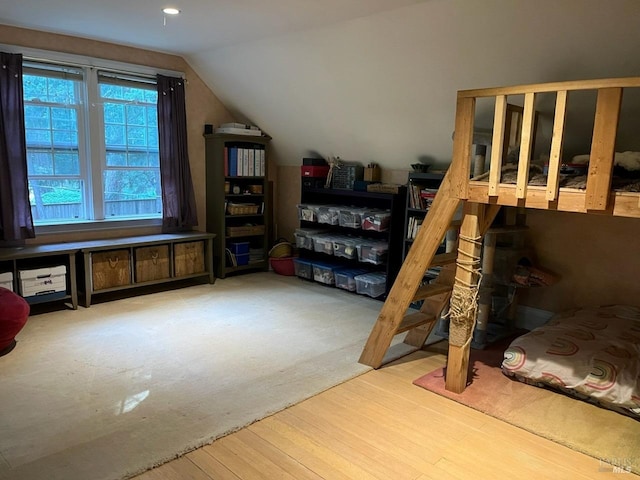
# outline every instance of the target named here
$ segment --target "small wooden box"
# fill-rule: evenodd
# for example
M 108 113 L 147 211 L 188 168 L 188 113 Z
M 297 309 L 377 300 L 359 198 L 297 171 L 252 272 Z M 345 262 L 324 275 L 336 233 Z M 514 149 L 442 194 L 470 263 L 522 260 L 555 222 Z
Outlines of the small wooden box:
M 379 182 L 381 178 L 381 168 L 377 165 L 370 167 L 365 167 L 364 170 L 363 180 L 373 182 Z
M 205 272 L 204 246 L 204 242 L 200 241 L 194 242 L 174 243 L 174 258 L 175 276 L 178 277 L 201 273 Z
M 145 282 L 169 278 L 170 276 L 169 245 L 156 245 L 147 247 L 139 247 L 135 249 L 135 282 Z
M 92 253 L 92 279 L 94 291 L 116 287 L 131 284 L 131 266 L 129 250 L 123 249 Z

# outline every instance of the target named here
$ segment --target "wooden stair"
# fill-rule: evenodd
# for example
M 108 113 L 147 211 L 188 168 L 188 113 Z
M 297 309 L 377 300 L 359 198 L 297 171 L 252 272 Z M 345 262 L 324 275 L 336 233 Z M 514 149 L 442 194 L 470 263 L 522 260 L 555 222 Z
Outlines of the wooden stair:
M 404 343 L 413 347 L 413 351 L 422 347 L 449 300 L 453 286 L 457 252 L 435 255 L 446 233 L 454 225 L 456 229 L 460 225 L 452 220 L 461 201 L 453 195 L 455 190 L 451 183 L 451 175 L 448 171 L 444 178 L 414 242 L 406 257 L 366 343 L 359 360 L 360 363 L 376 368 L 380 367 L 395 335 L 408 332 Z M 436 266 L 443 267 L 437 279 L 432 284 L 421 286 L 426 270 Z M 424 300 L 419 312 L 405 315 L 413 301 Z

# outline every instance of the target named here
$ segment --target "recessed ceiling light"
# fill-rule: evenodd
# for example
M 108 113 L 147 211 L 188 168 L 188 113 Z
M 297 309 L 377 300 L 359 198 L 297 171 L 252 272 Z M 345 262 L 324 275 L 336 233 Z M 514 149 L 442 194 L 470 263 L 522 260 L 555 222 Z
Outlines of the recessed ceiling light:
M 170 7 L 166 7 L 168 8 L 164 8 L 163 11 L 165 14 L 172 15 L 176 15 L 180 13 L 180 10 L 176 8 Z

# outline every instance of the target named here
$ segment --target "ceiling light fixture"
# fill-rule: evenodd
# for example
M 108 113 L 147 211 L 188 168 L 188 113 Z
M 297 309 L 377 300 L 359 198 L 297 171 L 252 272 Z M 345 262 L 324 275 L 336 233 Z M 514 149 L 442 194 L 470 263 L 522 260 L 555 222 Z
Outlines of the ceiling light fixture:
M 170 7 L 168 7 L 163 9 L 163 13 L 170 15 L 178 15 L 180 12 L 180 10 L 176 8 Z

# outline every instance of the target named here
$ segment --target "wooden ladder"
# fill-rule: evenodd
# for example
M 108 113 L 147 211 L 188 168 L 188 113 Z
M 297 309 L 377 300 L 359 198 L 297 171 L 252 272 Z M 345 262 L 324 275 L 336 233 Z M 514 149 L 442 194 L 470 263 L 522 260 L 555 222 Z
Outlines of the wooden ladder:
M 404 355 L 421 348 L 438 320 L 443 309 L 447 306 L 452 290 L 455 274 L 454 263 L 457 256 L 457 251 L 435 255 L 447 231 L 452 228 L 452 220 L 461 201 L 454 196 L 454 190 L 451 184 L 451 175 L 448 170 L 418 233 L 404 261 L 361 354 L 359 362 L 377 369 L 383 364 L 394 336 L 408 331 L 404 343 L 413 348 L 399 356 Z M 426 270 L 435 266 L 443 267 L 437 279 L 432 284 L 421 286 Z M 424 300 L 419 312 L 407 314 L 411 302 Z

